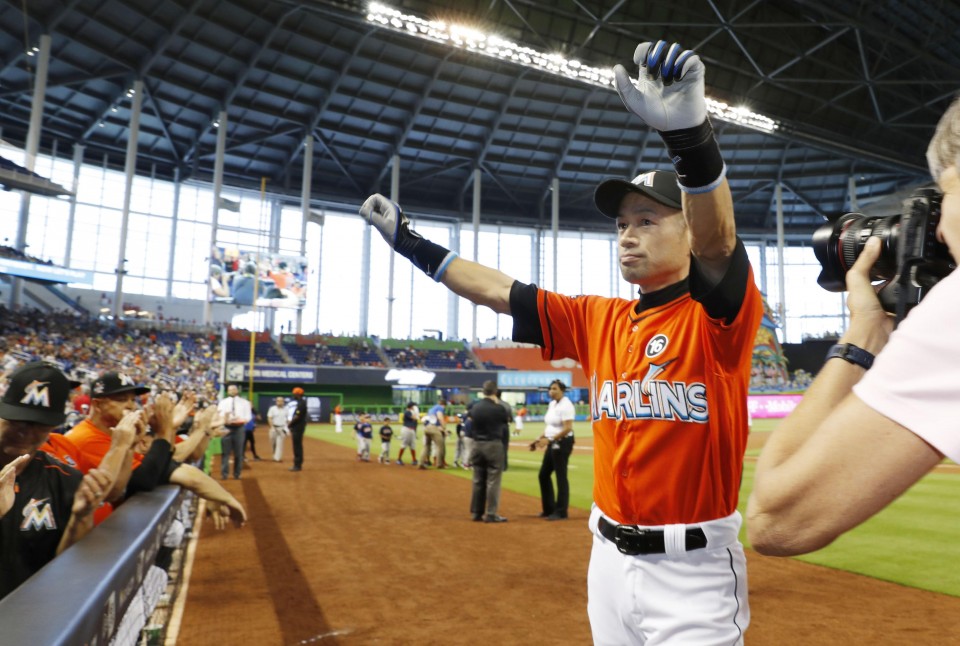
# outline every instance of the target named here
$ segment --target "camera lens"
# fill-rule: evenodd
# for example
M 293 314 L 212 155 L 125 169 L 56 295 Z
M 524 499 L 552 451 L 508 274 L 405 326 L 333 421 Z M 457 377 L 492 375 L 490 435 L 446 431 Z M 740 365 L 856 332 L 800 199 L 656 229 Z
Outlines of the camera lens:
M 897 250 L 901 216 L 897 215 L 884 217 L 876 216 L 868 216 L 858 213 L 848 213 L 833 222 L 821 226 L 813 235 L 813 248 L 822 269 L 817 281 L 820 286 L 829 291 L 840 292 L 846 289 L 845 276 L 863 250 L 869 237 L 880 237 L 882 245 L 880 256 L 871 271 L 870 277 L 874 280 L 888 280 L 893 278 L 897 271 Z

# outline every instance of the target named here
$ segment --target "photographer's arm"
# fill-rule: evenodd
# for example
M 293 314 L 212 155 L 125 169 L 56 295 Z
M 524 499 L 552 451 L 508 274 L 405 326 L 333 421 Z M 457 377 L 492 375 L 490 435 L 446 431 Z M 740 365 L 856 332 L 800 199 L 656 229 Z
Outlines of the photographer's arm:
M 767 442 L 757 464 L 753 492 L 747 507 L 748 536 L 755 550 L 770 555 L 795 555 L 820 549 L 882 509 L 940 461 L 943 456 L 909 430 L 866 405 L 851 390 L 866 372 L 863 368 L 840 359 L 831 359 L 826 363 L 796 409 L 780 423 Z M 879 240 L 872 238 L 847 276 L 851 325 L 840 342 L 851 343 L 876 355 L 885 345 L 893 325 L 882 308 L 868 279 L 869 270 L 880 254 Z

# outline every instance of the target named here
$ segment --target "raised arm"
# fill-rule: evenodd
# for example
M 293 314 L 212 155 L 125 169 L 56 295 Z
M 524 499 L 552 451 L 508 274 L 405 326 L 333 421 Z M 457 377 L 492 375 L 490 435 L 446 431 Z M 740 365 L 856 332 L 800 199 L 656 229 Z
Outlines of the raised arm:
M 96 468 L 92 468 L 84 477 L 75 494 L 70 517 L 56 551 L 57 555 L 83 538 L 94 527 L 93 513 L 112 486 L 112 476 Z
M 181 462 L 189 460 L 194 458 L 196 451 L 204 441 L 209 440 L 211 433 L 210 431 L 213 417 L 219 413 L 215 407 L 210 406 L 195 415 L 192 427 L 186 440 L 180 443 L 175 445 L 174 450 L 173 459 Z
M 376 194 L 369 197 L 360 208 L 360 213 L 368 223 L 374 226 L 394 251 L 407 258 L 432 279 L 445 285 L 455 293 L 477 304 L 486 306 L 501 314 L 510 314 L 509 298 L 514 279 L 498 270 L 461 258 L 454 252 L 446 249 L 424 238 L 410 228 L 409 222 L 399 206 L 382 195 Z
M 138 429 L 145 429 L 142 410 L 127 412 L 117 425 L 111 429 L 111 447 L 99 464 L 98 468 L 112 478 L 113 483 L 111 489 L 106 495 L 105 499 L 109 502 L 116 502 L 123 499 L 132 473 L 132 466 L 133 448 L 138 438 Z
M 707 116 L 704 86 L 705 67 L 699 56 L 675 43 L 671 45 L 662 41 L 640 43 L 635 52 L 634 61 L 639 67 L 639 75 L 635 80 L 621 64 L 614 67 L 616 87 L 626 107 L 646 124 L 658 131 L 666 146 L 677 173 L 679 185 L 683 193 L 683 212 L 688 224 L 692 252 L 699 262 L 705 277 L 716 283 L 725 273 L 736 245 L 736 233 L 732 198 L 726 178 L 726 169 L 710 122 Z

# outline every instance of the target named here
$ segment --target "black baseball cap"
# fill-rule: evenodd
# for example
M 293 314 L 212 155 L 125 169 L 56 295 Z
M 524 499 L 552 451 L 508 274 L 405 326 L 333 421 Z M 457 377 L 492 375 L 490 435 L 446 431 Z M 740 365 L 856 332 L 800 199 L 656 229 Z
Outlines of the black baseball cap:
M 681 194 L 676 175 L 673 171 L 655 170 L 640 174 L 632 180 L 610 179 L 603 182 L 597 187 L 594 197 L 597 208 L 606 216 L 614 219 L 618 217 L 620 204 L 625 195 L 630 192 L 638 193 L 646 196 L 661 204 L 678 209 L 682 208 L 681 199 Z
M 131 392 L 140 395 L 150 392 L 150 388 L 143 385 L 136 384 L 134 380 L 125 374 L 114 372 L 109 372 L 102 375 L 92 382 L 90 394 L 91 398 L 101 398 Z
M 35 423 L 51 426 L 59 426 L 66 420 L 65 406 L 72 388 L 70 382 L 60 369 L 51 363 L 39 361 L 25 364 L 14 371 L 8 379 L 9 386 L 0 403 L 0 418 L 10 421 L 18 421 Z

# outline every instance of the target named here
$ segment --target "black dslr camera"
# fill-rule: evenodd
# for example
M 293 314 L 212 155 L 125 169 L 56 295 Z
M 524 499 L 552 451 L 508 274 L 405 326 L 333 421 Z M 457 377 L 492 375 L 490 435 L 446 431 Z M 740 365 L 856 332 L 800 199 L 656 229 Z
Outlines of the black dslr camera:
M 885 311 L 895 314 L 898 324 L 939 280 L 948 275 L 956 267 L 947 247 L 936 240 L 936 229 L 940 219 L 942 194 L 935 189 L 925 188 L 916 191 L 904 201 L 901 214 L 883 217 L 866 215 L 859 213 L 847 213 L 820 227 L 813 235 L 813 247 L 822 269 L 817 281 L 820 286 L 830 291 L 840 292 L 845 290 L 845 276 L 864 248 L 868 238 L 875 236 L 881 239 L 882 247 L 880 255 L 870 274 L 871 279 L 889 281 L 877 294 Z

